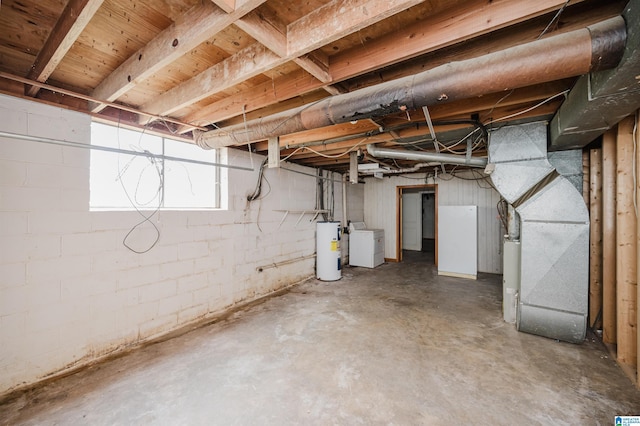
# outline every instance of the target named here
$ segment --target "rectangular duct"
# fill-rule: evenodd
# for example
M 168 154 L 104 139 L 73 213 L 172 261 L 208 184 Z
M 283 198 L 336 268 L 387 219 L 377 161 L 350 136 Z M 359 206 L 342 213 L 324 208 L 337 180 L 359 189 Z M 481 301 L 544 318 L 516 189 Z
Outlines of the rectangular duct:
M 520 218 L 520 283 L 516 324 L 518 330 L 556 339 L 577 343 L 585 338 L 588 301 L 588 264 L 589 222 L 588 213 L 580 191 L 549 162 L 546 151 L 547 136 L 546 123 L 540 122 L 516 126 L 508 126 L 492 132 L 489 148 L 489 163 L 492 167 L 491 180 L 498 191 L 509 203 L 513 204 Z M 571 153 L 564 156 L 556 156 L 553 161 L 559 166 L 561 172 L 572 174 Z

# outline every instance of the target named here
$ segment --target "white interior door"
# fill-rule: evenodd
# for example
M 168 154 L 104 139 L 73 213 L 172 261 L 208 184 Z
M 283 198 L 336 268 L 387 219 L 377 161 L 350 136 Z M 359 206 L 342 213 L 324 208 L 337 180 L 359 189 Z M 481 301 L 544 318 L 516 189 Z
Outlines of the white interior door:
M 422 194 L 418 193 L 408 193 L 402 195 L 402 250 L 409 250 L 420 251 L 422 248 Z

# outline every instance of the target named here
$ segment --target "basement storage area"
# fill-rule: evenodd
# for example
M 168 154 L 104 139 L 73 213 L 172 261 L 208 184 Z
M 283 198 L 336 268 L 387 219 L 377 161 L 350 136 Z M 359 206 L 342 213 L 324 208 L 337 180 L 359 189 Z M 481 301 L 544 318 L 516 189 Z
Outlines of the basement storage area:
M 293 3 L 281 0 L 7 0 L 0 4 L 0 425 L 71 424 L 640 424 L 638 300 L 639 244 L 640 1 L 556 0 L 443 1 L 313 0 Z

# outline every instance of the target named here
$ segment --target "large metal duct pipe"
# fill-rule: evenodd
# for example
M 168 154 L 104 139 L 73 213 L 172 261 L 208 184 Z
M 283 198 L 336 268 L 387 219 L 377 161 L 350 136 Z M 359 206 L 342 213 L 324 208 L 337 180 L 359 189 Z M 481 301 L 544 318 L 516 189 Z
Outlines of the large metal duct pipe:
M 345 94 L 331 97 L 312 104 L 244 123 L 196 135 L 196 143 L 203 148 L 214 148 L 247 143 L 268 138 L 365 118 L 384 116 L 393 113 L 433 105 L 580 75 L 596 70 L 612 68 L 619 62 L 624 50 L 626 33 L 624 20 L 619 16 L 582 29 L 528 43 L 468 60 L 448 63 L 420 73 Z
M 370 143 L 367 147 L 367 152 L 374 157 L 398 159 L 425 162 L 432 162 L 446 164 L 466 165 L 472 167 L 479 167 L 484 168 L 487 163 L 487 159 L 478 157 L 467 157 L 450 154 L 422 152 L 414 151 L 383 148 L 378 147 Z
M 550 124 L 550 149 L 559 150 L 582 148 L 627 116 L 637 110 L 640 105 L 640 36 L 640 0 L 631 0 L 624 9 L 622 16 L 627 23 L 627 38 L 625 50 L 620 62 L 614 69 L 587 74 L 580 77 L 564 102 L 553 118 Z
M 553 161 L 561 167 L 558 171 L 547 159 L 547 123 L 530 123 L 517 126 L 507 126 L 492 132 L 488 153 L 491 172 L 490 177 L 495 188 L 515 209 L 520 219 L 519 235 L 521 255 L 517 323 L 517 330 L 575 343 L 581 343 L 586 335 L 588 300 L 588 267 L 589 215 L 581 194 L 568 178 L 559 173 L 564 166 L 557 161 Z

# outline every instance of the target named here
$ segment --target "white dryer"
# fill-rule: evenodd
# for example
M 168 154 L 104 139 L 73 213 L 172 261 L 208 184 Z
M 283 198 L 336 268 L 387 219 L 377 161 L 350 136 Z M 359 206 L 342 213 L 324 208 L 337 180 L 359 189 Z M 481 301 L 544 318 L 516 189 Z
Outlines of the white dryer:
M 352 266 L 359 266 L 373 268 L 384 263 L 384 230 L 380 229 L 366 229 L 364 222 L 352 222 L 349 227 L 350 231 L 349 236 L 349 264 Z

